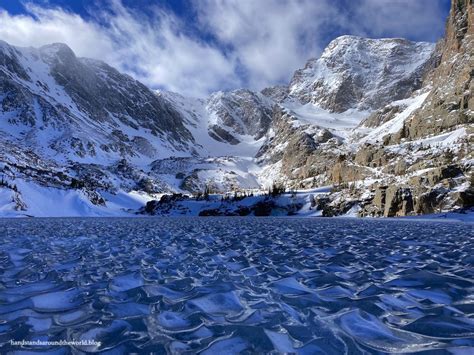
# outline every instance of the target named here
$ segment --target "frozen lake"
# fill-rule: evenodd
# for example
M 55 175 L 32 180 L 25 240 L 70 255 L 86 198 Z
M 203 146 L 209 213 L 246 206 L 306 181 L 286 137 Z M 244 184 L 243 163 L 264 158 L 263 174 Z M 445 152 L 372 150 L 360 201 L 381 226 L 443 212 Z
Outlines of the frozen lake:
M 21 350 L 9 340 L 94 340 L 101 343 L 82 347 L 76 346 L 75 351 L 122 353 L 139 352 L 175 353 L 183 352 L 212 354 L 290 352 L 306 354 L 323 353 L 412 352 L 433 349 L 449 349 L 458 354 L 474 353 L 474 232 L 472 224 L 416 221 L 335 219 L 233 218 L 32 219 L 0 219 L 0 353 Z M 55 354 L 68 353 L 71 347 L 33 346 L 24 349 L 49 350 Z

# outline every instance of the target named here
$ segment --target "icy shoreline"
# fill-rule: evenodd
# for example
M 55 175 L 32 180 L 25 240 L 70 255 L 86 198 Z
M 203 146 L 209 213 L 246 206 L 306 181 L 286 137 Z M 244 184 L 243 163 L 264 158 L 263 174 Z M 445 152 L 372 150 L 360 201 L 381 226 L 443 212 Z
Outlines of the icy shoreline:
M 87 194 L 81 190 L 66 190 L 41 186 L 17 179 L 17 185 L 24 192 L 22 199 L 24 206 L 23 211 L 15 202 L 15 191 L 8 189 L 0 189 L 0 218 L 27 217 L 135 217 L 151 215 L 172 217 L 187 216 L 266 216 L 281 217 L 286 216 L 294 218 L 328 217 L 323 211 L 325 200 L 331 190 L 331 186 L 302 190 L 296 190 L 273 195 L 267 191 L 249 191 L 244 194 L 211 194 L 205 198 L 179 194 L 157 194 L 153 195 L 135 191 L 128 192 L 120 190 L 115 193 L 101 191 L 101 195 L 104 199 L 103 204 L 93 204 Z M 472 208 L 467 211 L 452 211 L 435 214 L 393 218 L 424 220 L 453 220 L 465 222 L 474 222 L 474 212 Z M 335 217 L 339 218 L 357 217 L 358 205 L 356 204 L 345 213 Z

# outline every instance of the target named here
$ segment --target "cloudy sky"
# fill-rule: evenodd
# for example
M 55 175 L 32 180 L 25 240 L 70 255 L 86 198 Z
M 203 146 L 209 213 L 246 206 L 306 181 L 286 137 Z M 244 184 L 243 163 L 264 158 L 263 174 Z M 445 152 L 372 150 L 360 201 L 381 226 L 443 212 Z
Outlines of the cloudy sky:
M 418 41 L 436 41 L 443 35 L 445 20 L 449 11 L 450 0 L 38 0 L 34 1 L 0 0 L 0 39 L 17 46 L 39 46 L 55 42 L 67 43 L 79 56 L 101 59 L 155 89 L 166 89 L 193 96 L 204 96 L 212 91 L 246 87 L 257 89 L 288 82 L 295 69 L 302 67 L 309 58 L 317 56 L 332 39 L 345 33 L 375 38 L 384 37 L 403 37 Z

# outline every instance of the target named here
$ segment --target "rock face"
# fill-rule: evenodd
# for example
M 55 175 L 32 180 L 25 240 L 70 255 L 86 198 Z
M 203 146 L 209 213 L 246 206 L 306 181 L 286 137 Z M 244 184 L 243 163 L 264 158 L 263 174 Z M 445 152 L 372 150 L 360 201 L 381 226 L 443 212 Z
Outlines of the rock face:
M 327 154 L 331 154 L 327 148 L 340 144 L 330 131 L 324 128 L 308 124 L 303 124 L 289 111 L 279 105 L 275 105 L 273 111 L 272 131 L 267 140 L 256 154 L 257 161 L 262 165 L 274 164 L 277 163 L 281 165 L 280 173 L 291 179 L 300 180 L 323 173 L 327 169 L 325 167 L 317 172 L 314 170 L 319 168 L 316 160 L 326 160 Z
M 374 197 L 371 204 L 365 206 L 365 210 L 362 212 L 373 217 L 380 216 L 388 217 L 407 216 L 413 213 L 414 209 L 414 203 L 411 189 L 407 187 L 399 187 L 395 185 L 388 186 L 384 185 L 376 186 Z
M 424 83 L 433 87 L 423 106 L 419 109 L 403 128 L 401 136 L 411 140 L 456 129 L 459 125 L 474 124 L 474 12 L 472 0 L 452 1 L 450 16 L 446 28 L 446 35 L 441 45 L 441 58 L 439 64 Z
M 375 40 L 351 36 L 342 36 L 332 41 L 324 51 L 320 58 L 308 61 L 305 68 L 297 71 L 291 81 L 289 88 L 289 94 L 297 98 L 303 103 L 311 102 L 331 111 L 342 112 L 352 108 L 363 110 L 377 109 L 392 101 L 408 97 L 413 91 L 421 86 L 422 79 L 425 73 L 429 68 L 429 59 L 433 52 L 434 46 L 428 43 L 416 43 L 401 39 L 389 39 Z
M 413 200 L 410 188 L 402 188 L 395 186 L 390 186 L 386 191 L 384 214 L 385 217 L 402 216 L 406 216 L 413 211 Z
M 271 99 L 276 103 L 281 103 L 285 101 L 288 98 L 289 94 L 289 90 L 288 86 L 280 85 L 279 86 L 275 86 L 266 88 L 261 91 L 261 94 Z
M 40 48 L 40 54 L 44 61 L 50 65 L 50 72 L 56 82 L 64 88 L 66 92 L 82 112 L 86 113 L 93 120 L 99 122 L 107 122 L 112 117 L 118 118 L 123 124 L 133 127 L 142 127 L 149 130 L 155 135 L 166 133 L 167 138 L 180 142 L 194 139 L 185 127 L 179 114 L 169 105 L 141 83 L 121 73 L 104 63 L 99 61 L 81 58 L 76 58 L 72 50 L 64 44 L 54 44 Z

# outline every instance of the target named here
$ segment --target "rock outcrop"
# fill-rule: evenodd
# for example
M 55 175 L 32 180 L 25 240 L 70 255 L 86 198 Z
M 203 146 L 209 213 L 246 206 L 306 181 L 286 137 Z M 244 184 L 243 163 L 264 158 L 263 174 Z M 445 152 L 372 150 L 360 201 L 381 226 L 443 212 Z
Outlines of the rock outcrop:
M 447 23 L 445 37 L 441 45 L 441 58 L 439 64 L 425 81 L 425 85 L 433 86 L 430 93 L 422 106 L 404 126 L 401 137 L 411 140 L 453 130 L 460 126 L 474 124 L 474 12 L 472 0 L 454 0 L 451 6 L 450 16 Z

